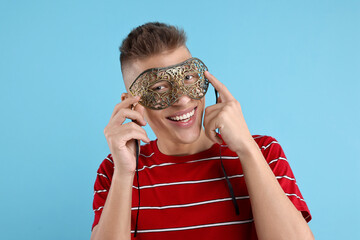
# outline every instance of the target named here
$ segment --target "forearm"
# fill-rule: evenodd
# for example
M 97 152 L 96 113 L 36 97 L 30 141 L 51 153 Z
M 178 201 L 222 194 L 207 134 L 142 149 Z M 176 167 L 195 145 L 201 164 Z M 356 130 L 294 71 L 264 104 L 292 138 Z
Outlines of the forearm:
M 303 240 L 310 239 L 314 239 L 311 230 L 301 214 L 286 195 L 280 185 L 255 142 L 250 142 L 247 152 L 238 153 L 242 166 L 246 183 L 250 198 L 254 220 L 258 237 L 260 239 L 274 239 L 278 240 L 285 239 L 299 239 Z
M 114 239 L 118 240 L 123 239 L 129 240 L 131 236 L 131 209 L 132 197 L 133 175 L 125 175 L 120 173 L 115 170 L 113 176 L 111 185 L 100 219 L 98 224 L 94 229 L 90 240 L 99 240 L 97 239 L 106 240 Z M 97 227 L 96 232 L 94 231 Z

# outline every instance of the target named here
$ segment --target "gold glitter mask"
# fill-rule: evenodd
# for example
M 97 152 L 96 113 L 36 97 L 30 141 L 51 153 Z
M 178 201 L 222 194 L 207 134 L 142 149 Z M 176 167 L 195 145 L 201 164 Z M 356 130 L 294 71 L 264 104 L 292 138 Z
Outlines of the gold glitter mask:
M 129 88 L 130 92 L 133 96 L 141 96 L 139 103 L 148 108 L 156 110 L 164 109 L 170 106 L 178 100 L 181 96 L 186 95 L 191 98 L 198 100 L 205 96 L 208 88 L 209 82 L 204 75 L 204 71 L 207 71 L 207 66 L 199 59 L 195 58 L 191 58 L 183 62 L 172 66 L 161 68 L 154 68 L 146 70 L 138 76 Z

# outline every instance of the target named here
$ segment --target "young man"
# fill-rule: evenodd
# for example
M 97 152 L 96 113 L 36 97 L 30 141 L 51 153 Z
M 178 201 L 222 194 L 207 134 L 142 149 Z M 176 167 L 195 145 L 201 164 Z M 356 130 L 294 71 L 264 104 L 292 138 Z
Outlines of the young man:
M 307 224 L 311 217 L 283 151 L 277 140 L 269 136 L 251 135 L 244 119 L 240 104 L 223 84 L 207 71 L 205 64 L 200 60 L 192 57 L 185 44 L 186 40 L 184 32 L 172 26 L 160 23 L 148 23 L 133 30 L 122 43 L 120 59 L 122 72 L 127 92 L 122 94 L 120 103 L 116 105 L 109 122 L 104 131 L 111 153 L 100 166 L 95 184 L 94 201 L 93 205 L 95 214 L 91 239 L 277 239 L 313 239 L 313 235 Z M 220 94 L 218 103 L 205 108 L 205 95 L 209 82 Z M 158 139 L 151 142 L 143 128 L 148 122 Z M 136 172 L 136 140 L 146 142 L 140 149 L 138 168 Z M 133 122 L 123 123 L 129 118 Z

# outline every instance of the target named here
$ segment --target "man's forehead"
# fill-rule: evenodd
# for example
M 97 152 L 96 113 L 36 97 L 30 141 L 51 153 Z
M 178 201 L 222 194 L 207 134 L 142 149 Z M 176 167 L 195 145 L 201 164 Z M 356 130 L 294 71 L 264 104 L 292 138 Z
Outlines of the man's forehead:
M 185 61 L 178 63 L 174 65 L 170 65 L 165 67 L 162 67 L 150 68 L 141 73 L 139 76 L 145 73 L 151 73 L 149 74 L 160 75 L 169 72 L 176 71 L 180 71 L 184 69 L 188 69 L 192 66 L 193 62 L 191 60 L 194 58 L 190 58 Z
M 155 58 L 153 61 L 144 62 L 139 62 L 137 63 L 135 68 L 136 74 L 137 76 L 146 71 L 152 70 L 157 71 L 165 71 L 170 68 L 178 67 L 184 64 L 185 61 L 191 58 L 191 55 L 188 56 L 176 59 L 172 59 L 172 61 L 160 60 L 160 58 L 157 62 Z

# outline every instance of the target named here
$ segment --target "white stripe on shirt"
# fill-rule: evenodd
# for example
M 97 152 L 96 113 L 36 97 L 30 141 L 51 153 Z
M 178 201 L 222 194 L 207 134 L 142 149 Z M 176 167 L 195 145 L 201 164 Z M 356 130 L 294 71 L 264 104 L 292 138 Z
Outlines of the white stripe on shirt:
M 147 158 L 153 156 L 154 152 L 153 152 L 149 155 L 145 155 L 141 153 L 138 155 L 140 155 Z
M 99 208 L 95 209 L 92 210 L 94 211 L 98 211 L 104 207 L 105 206 L 100 206 Z
M 253 139 L 261 138 L 267 135 L 259 135 L 261 136 L 253 137 Z
M 304 202 L 306 201 L 298 196 L 299 195 L 294 194 L 284 193 L 288 196 L 294 196 L 302 201 L 304 201 Z
M 292 178 L 286 175 L 282 175 L 284 176 L 276 176 L 276 179 L 285 178 L 293 181 L 297 181 L 296 180 L 295 178 Z
M 107 192 L 107 190 L 105 189 L 101 190 L 94 191 L 94 195 L 97 193 Z
M 187 181 L 175 182 L 167 183 L 163 183 L 151 185 L 145 185 L 140 187 L 140 189 L 149 188 L 159 187 L 164 186 L 176 185 L 187 184 L 194 184 L 198 183 L 211 182 L 215 181 L 224 180 L 225 178 L 226 177 L 222 177 L 220 178 L 216 178 L 200 180 Z M 229 180 L 231 178 L 243 177 L 244 175 L 242 174 L 240 175 L 234 175 L 228 176 Z M 138 189 L 138 187 L 134 186 L 133 187 L 133 188 Z
M 104 177 L 108 179 L 109 179 L 106 175 L 101 173 L 97 173 L 97 175 Z
M 231 198 L 225 198 L 221 199 L 217 199 L 205 201 L 199 202 L 190 203 L 186 204 L 175 205 L 157 206 L 147 206 L 141 207 L 140 205 L 140 210 L 144 210 L 155 209 L 159 210 L 173 208 L 180 208 L 196 206 L 201 205 L 213 203 L 228 201 L 230 201 L 233 199 Z M 247 199 L 250 197 L 248 196 L 239 196 L 241 197 L 236 197 L 236 199 Z M 134 207 L 130 209 L 133 210 L 137 210 L 138 208 L 139 207 Z
M 114 164 L 112 160 L 110 158 L 106 157 L 106 160 L 110 161 L 113 165 Z
M 168 166 L 171 165 L 180 164 L 183 162 L 175 163 L 169 162 L 171 163 L 153 164 L 155 165 L 146 166 L 146 165 L 144 166 L 140 169 L 137 171 L 141 171 L 145 169 L 145 168 L 149 168 L 150 169 L 156 167 Z M 220 159 L 220 156 L 216 156 L 214 157 L 207 158 L 201 159 L 188 161 L 182 163 L 191 163 L 203 161 L 207 161 L 211 160 Z M 234 157 L 235 156 L 221 156 L 222 159 L 238 159 L 238 156 Z
M 137 230 L 138 233 L 142 233 L 159 232 L 178 231 L 184 230 L 188 230 L 202 228 L 220 226 L 232 225 L 239 224 L 244 224 L 253 222 L 253 219 L 248 219 L 250 220 L 237 221 L 229 222 L 217 223 L 209 224 L 199 225 L 184 227 L 171 228 L 157 229 L 139 230 Z M 131 229 L 131 233 L 133 233 L 136 231 L 132 230 Z
M 271 145 L 274 143 L 279 143 L 277 141 L 273 141 L 266 146 L 262 146 L 261 149 L 265 150 L 266 149 Z
M 273 163 L 274 162 L 278 161 L 279 160 L 283 160 L 287 161 L 287 159 L 282 157 L 279 157 L 279 158 L 272 160 L 268 163 L 269 165 Z

